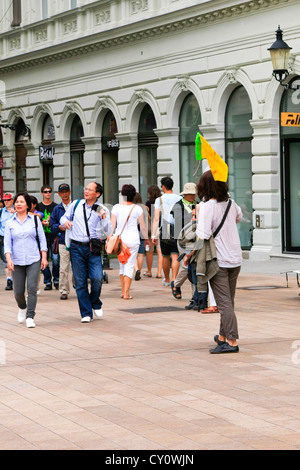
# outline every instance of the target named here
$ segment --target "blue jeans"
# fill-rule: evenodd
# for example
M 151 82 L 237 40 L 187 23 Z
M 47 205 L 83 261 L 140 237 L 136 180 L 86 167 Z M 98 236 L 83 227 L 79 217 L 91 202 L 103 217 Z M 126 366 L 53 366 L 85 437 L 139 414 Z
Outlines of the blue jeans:
M 70 256 L 79 306 L 81 317 L 89 316 L 93 318 L 93 309 L 101 309 L 102 305 L 102 301 L 100 299 L 103 277 L 102 259 L 100 255 L 96 255 L 91 253 L 89 245 L 85 246 L 79 245 L 71 242 L 70 249 Z M 91 288 L 89 293 L 88 286 L 88 277 L 91 283 Z
M 49 266 L 48 266 L 43 270 L 44 280 L 44 284 L 51 284 L 52 282 L 52 276 L 53 278 L 53 283 L 55 284 L 59 284 L 59 254 L 54 254 L 53 251 L 53 242 L 49 245 L 47 245 L 48 251 L 48 259 L 51 258 L 52 260 L 52 275 Z
M 191 269 L 191 274 L 194 287 L 194 291 L 193 298 L 194 303 L 199 306 L 199 309 L 204 309 L 207 307 L 208 291 L 207 289 L 207 292 L 198 292 L 197 287 L 197 278 L 195 266 L 192 265 L 188 267 Z

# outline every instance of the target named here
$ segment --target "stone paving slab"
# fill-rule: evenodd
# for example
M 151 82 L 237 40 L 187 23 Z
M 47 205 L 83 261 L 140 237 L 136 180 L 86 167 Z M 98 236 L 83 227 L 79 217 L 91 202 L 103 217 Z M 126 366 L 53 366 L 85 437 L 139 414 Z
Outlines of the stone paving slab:
M 273 274 L 257 273 L 245 262 L 238 284 L 236 303 L 240 334 L 240 354 L 212 356 L 207 351 L 213 345 L 213 336 L 218 332 L 219 314 L 207 315 L 183 309 L 190 299 L 191 287 L 187 281 L 183 288 L 183 300 L 174 299 L 169 288 L 163 287 L 161 281 L 155 278 L 133 281 L 132 294 L 134 298 L 129 301 L 121 300 L 117 268 L 108 271 L 109 283 L 103 285 L 104 318 L 88 324 L 81 324 L 74 289 L 67 301 L 59 300 L 59 291 L 41 291 L 38 301 L 35 329 L 29 329 L 17 323 L 17 307 L 12 293 L 4 290 L 4 276 L 0 281 L 1 332 L 0 337 L 0 449 L 40 450 L 51 449 L 75 450 L 88 449 L 120 450 L 273 449 L 300 450 L 300 406 L 299 402 L 300 382 L 300 297 L 295 278 L 291 279 L 288 288 L 279 270 Z M 136 309 L 144 309 L 145 313 L 135 313 Z

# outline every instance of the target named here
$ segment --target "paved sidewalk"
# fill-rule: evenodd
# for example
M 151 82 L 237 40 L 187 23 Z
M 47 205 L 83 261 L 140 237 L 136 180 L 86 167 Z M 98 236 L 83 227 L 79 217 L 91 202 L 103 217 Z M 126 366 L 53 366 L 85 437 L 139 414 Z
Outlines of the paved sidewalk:
M 107 271 L 109 282 L 103 285 L 104 319 L 81 325 L 74 289 L 67 301 L 60 301 L 58 291 L 41 291 L 38 301 L 35 330 L 17 324 L 17 309 L 12 293 L 4 290 L 4 275 L 0 281 L 1 330 L 0 335 L 0 449 L 79 449 L 134 450 L 247 449 L 300 449 L 300 296 L 295 277 L 291 276 L 288 289 L 281 271 L 300 268 L 297 261 L 276 260 L 265 263 L 255 263 L 245 260 L 239 280 L 236 301 L 240 333 L 240 353 L 220 356 L 209 355 L 208 349 L 213 346 L 213 336 L 218 332 L 219 314 L 206 315 L 183 310 L 189 302 L 191 291 L 189 283 L 184 284 L 183 300 L 177 301 L 156 277 L 133 282 L 132 301 L 121 300 L 117 269 Z

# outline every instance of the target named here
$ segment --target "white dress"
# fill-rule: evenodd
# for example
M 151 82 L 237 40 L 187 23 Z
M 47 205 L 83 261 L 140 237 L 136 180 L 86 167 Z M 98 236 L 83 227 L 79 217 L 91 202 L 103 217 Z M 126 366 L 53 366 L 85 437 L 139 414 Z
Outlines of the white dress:
M 134 268 L 137 255 L 140 243 L 140 237 L 138 227 L 138 220 L 143 211 L 141 207 L 137 205 L 133 206 L 132 204 L 126 205 L 120 204 L 116 204 L 113 208 L 111 213 L 115 215 L 116 219 L 116 228 L 115 233 L 116 235 L 120 234 L 123 228 L 129 214 L 132 209 L 130 217 L 123 231 L 121 236 L 122 240 L 130 249 L 131 255 L 126 264 L 120 263 L 120 274 L 132 278 L 134 273 Z

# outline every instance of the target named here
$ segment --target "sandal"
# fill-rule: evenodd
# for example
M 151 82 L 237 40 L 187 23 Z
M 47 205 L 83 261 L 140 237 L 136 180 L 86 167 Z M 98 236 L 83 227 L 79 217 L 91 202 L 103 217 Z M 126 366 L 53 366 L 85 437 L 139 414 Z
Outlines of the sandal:
M 157 275 L 156 278 L 161 279 L 162 279 L 162 275 Z
M 146 278 L 147 277 L 151 278 L 152 276 L 152 274 L 148 272 L 144 272 L 143 274 Z
M 215 313 L 219 313 L 218 307 L 216 306 L 211 306 L 201 310 L 201 313 L 204 314 Z
M 179 300 L 183 297 L 181 295 L 181 291 L 180 287 L 175 287 L 174 285 L 174 281 L 172 281 L 171 284 L 172 293 L 175 299 Z

